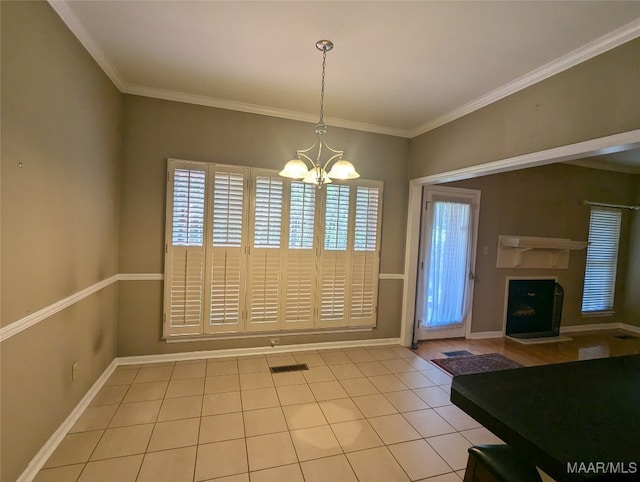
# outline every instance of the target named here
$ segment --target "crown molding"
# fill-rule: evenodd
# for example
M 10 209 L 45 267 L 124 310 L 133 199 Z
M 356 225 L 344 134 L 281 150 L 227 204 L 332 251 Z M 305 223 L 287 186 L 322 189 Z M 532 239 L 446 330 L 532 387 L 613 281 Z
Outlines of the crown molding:
M 425 133 L 489 105 L 517 92 L 568 69 L 636 38 L 640 36 L 640 18 L 610 32 L 601 37 L 522 76 L 484 95 L 477 99 L 450 111 L 414 129 L 409 131 L 409 137 L 413 138 Z
M 64 0 L 47 0 L 49 4 L 80 42 L 118 89 L 121 93 L 125 84 L 118 70 L 111 63 L 90 34 L 86 31 L 81 23 L 68 5 L 68 1 Z
M 132 84 L 125 84 L 121 90 L 124 94 L 128 94 L 211 107 L 242 112 L 262 115 L 316 124 L 318 120 L 317 114 L 312 114 L 247 103 L 200 95 L 186 93 L 170 90 L 154 88 Z M 410 134 L 408 130 L 336 118 L 325 117 L 324 121 L 328 126 L 355 130 L 399 137 L 409 138 Z
M 477 99 L 452 110 L 413 129 L 403 129 L 336 118 L 325 118 L 326 124 L 331 126 L 411 139 L 473 112 L 603 53 L 640 36 L 640 18 L 639 18 L 535 70 L 484 95 Z M 115 85 L 122 93 L 219 108 L 305 122 L 317 123 L 317 116 L 305 113 L 204 96 L 125 83 L 120 74 L 68 6 L 69 0 L 47 0 L 51 6 Z

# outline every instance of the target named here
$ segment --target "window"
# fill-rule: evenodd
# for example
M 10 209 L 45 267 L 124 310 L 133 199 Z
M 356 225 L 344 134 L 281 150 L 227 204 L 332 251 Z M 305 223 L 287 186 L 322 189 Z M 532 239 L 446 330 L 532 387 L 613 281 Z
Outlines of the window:
M 292 330 L 376 325 L 380 224 L 382 202 L 382 183 L 375 181 L 351 181 L 347 184 L 329 184 L 319 190 L 315 186 L 279 177 L 275 171 L 186 161 L 169 160 L 165 272 L 164 337 L 207 334 Z
M 583 313 L 605 312 L 613 310 L 618 251 L 621 221 L 621 210 L 599 207 L 593 207 L 591 211 L 585 277 L 583 293 L 582 308 Z

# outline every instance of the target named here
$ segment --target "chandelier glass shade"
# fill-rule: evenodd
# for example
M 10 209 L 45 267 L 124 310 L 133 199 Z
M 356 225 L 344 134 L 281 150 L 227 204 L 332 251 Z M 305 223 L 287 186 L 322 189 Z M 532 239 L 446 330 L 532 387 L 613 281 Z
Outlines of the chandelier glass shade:
M 320 107 L 320 118 L 318 123 L 315 127 L 316 137 L 315 143 L 310 148 L 297 150 L 295 158 L 287 162 L 283 169 L 279 174 L 284 177 L 301 180 L 306 183 L 314 184 L 320 187 L 324 184 L 330 183 L 334 180 L 343 180 L 354 179 L 360 177 L 352 163 L 343 158 L 344 151 L 331 148 L 324 139 L 327 129 L 324 123 L 324 99 L 326 55 L 333 47 L 333 43 L 328 40 L 319 40 L 316 44 L 316 48 L 322 52 L 323 56 Z M 326 171 L 331 165 L 331 170 Z

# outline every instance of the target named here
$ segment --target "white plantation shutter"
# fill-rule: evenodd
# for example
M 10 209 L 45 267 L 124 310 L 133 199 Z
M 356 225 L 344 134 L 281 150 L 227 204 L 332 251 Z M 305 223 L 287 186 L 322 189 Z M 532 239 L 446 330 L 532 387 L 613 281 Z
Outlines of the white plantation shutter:
M 168 193 L 170 201 L 167 216 L 168 233 L 166 247 L 165 276 L 165 331 L 174 334 L 192 334 L 201 332 L 203 317 L 204 250 L 206 179 L 206 167 L 192 168 L 181 165 L 172 171 L 168 179 Z
M 205 191 L 205 171 L 192 169 L 176 169 L 173 173 L 173 207 L 171 223 L 172 227 L 172 246 L 203 246 L 204 226 Z
M 324 233 L 323 248 L 320 260 L 320 300 L 318 325 L 322 327 L 335 326 L 347 326 L 347 302 L 348 278 L 350 259 L 348 247 L 349 241 L 349 230 L 351 206 L 350 201 L 350 189 L 348 185 L 331 184 L 326 186 L 324 204 Z
M 284 181 L 280 178 L 261 175 L 261 171 L 254 171 L 253 207 L 252 224 L 253 241 L 250 253 L 249 268 L 249 319 L 248 330 L 273 330 L 278 328 L 281 262 L 282 218 Z
M 376 317 L 379 259 L 379 251 L 378 244 L 380 225 L 381 206 L 380 202 L 381 192 L 381 186 L 356 186 L 354 233 L 354 245 L 351 263 L 350 296 L 350 325 L 362 325 L 375 324 Z
M 288 249 L 299 250 L 313 250 L 314 246 L 314 234 L 316 202 L 316 188 L 314 185 L 305 183 L 298 181 L 290 181 L 289 238 Z
M 283 249 L 284 265 L 282 280 L 282 301 L 281 305 L 282 321 L 280 325 L 281 329 L 300 329 L 314 327 L 314 308 L 315 300 L 317 253 L 315 249 L 316 186 L 298 181 L 290 181 L 288 195 L 288 219 L 284 226 L 288 228 L 288 249 Z
M 241 313 L 243 297 L 243 291 L 242 287 L 244 272 L 244 257 L 240 250 L 231 248 L 225 249 L 214 249 L 211 255 L 210 292 L 210 302 L 209 306 L 210 314 L 209 322 L 212 327 L 209 331 L 237 331 L 241 329 Z
M 321 264 L 321 276 L 320 313 L 319 326 L 342 326 L 346 325 L 346 301 L 347 279 L 347 252 L 328 251 L 323 253 Z
M 234 332 L 243 330 L 242 313 L 244 302 L 244 275 L 246 268 L 245 243 L 245 214 L 247 210 L 247 201 L 245 193 L 245 182 L 248 176 L 248 169 L 211 165 L 210 175 L 212 179 L 212 216 L 211 243 L 209 247 L 209 271 L 208 275 L 209 297 L 209 322 L 205 332 Z
M 325 209 L 325 222 L 324 245 L 324 250 L 339 251 L 347 251 L 349 217 L 350 205 L 350 190 L 348 185 L 341 185 L 331 184 L 326 186 Z
M 380 188 L 378 187 L 356 186 L 355 231 L 354 251 L 376 251 L 378 234 L 380 209 Z
M 599 207 L 592 207 L 590 220 L 589 233 L 582 305 L 582 313 L 590 312 L 613 311 L 616 274 L 621 221 L 621 210 Z
M 282 233 L 282 215 L 283 193 L 283 183 L 282 179 L 260 176 L 256 176 L 254 196 L 255 201 L 254 214 L 254 239 L 253 246 L 256 248 L 280 248 Z
M 202 324 L 203 286 L 204 271 L 203 266 L 203 256 L 201 250 L 196 250 L 185 248 L 173 249 L 169 257 L 171 274 L 169 288 L 170 309 L 168 320 L 172 331 L 182 333 L 186 332 L 191 333 L 196 326 L 198 332 Z
M 342 184 L 335 183 L 318 190 L 315 186 L 282 178 L 273 171 L 169 159 L 167 194 L 164 319 L 164 337 L 233 333 L 376 325 L 382 183 L 360 180 Z

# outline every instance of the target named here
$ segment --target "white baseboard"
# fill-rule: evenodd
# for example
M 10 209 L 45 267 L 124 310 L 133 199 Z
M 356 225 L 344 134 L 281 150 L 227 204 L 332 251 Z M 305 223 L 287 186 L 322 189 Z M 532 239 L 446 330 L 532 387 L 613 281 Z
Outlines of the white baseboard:
M 640 327 L 624 323 L 615 322 L 617 323 L 603 323 L 580 325 L 566 326 L 560 328 L 560 333 L 573 333 L 577 332 L 598 331 L 611 330 L 616 329 L 620 329 L 636 333 L 640 333 Z
M 316 343 L 281 345 L 273 347 L 268 346 L 248 348 L 240 348 L 165 354 L 122 357 L 117 359 L 119 365 L 125 365 L 190 360 L 206 358 L 220 358 L 224 357 L 269 354 L 284 353 L 300 351 L 306 351 L 345 348 L 372 347 L 377 346 L 400 345 L 400 338 L 387 338 L 385 339 L 373 339 Z
M 17 482 L 28 482 L 32 481 L 81 415 L 114 371 L 118 365 L 117 359 L 114 359 L 72 411 L 66 419 L 51 436 L 38 452 L 18 479 Z
M 52 435 L 34 457 L 16 482 L 31 482 L 35 477 L 78 419 L 118 366 L 146 363 L 189 360 L 203 358 L 212 358 L 293 352 L 300 351 L 320 350 L 344 348 L 375 347 L 379 346 L 400 345 L 400 338 L 389 338 L 385 339 L 376 339 L 303 344 L 266 347 L 230 349 L 155 355 L 125 357 L 115 358 L 72 411 L 67 418 Z
M 635 333 L 636 333 L 640 334 L 640 326 L 630 325 L 631 324 L 620 323 L 620 329 L 621 329 Z
M 469 338 L 470 339 L 484 339 L 503 338 L 505 334 L 501 331 L 486 331 L 484 332 L 474 332 L 470 333 Z
M 506 336 L 511 340 L 518 343 L 526 345 L 541 344 L 555 343 L 560 342 L 571 341 L 572 338 L 564 336 L 554 336 L 534 338 L 519 338 L 510 336 Z

